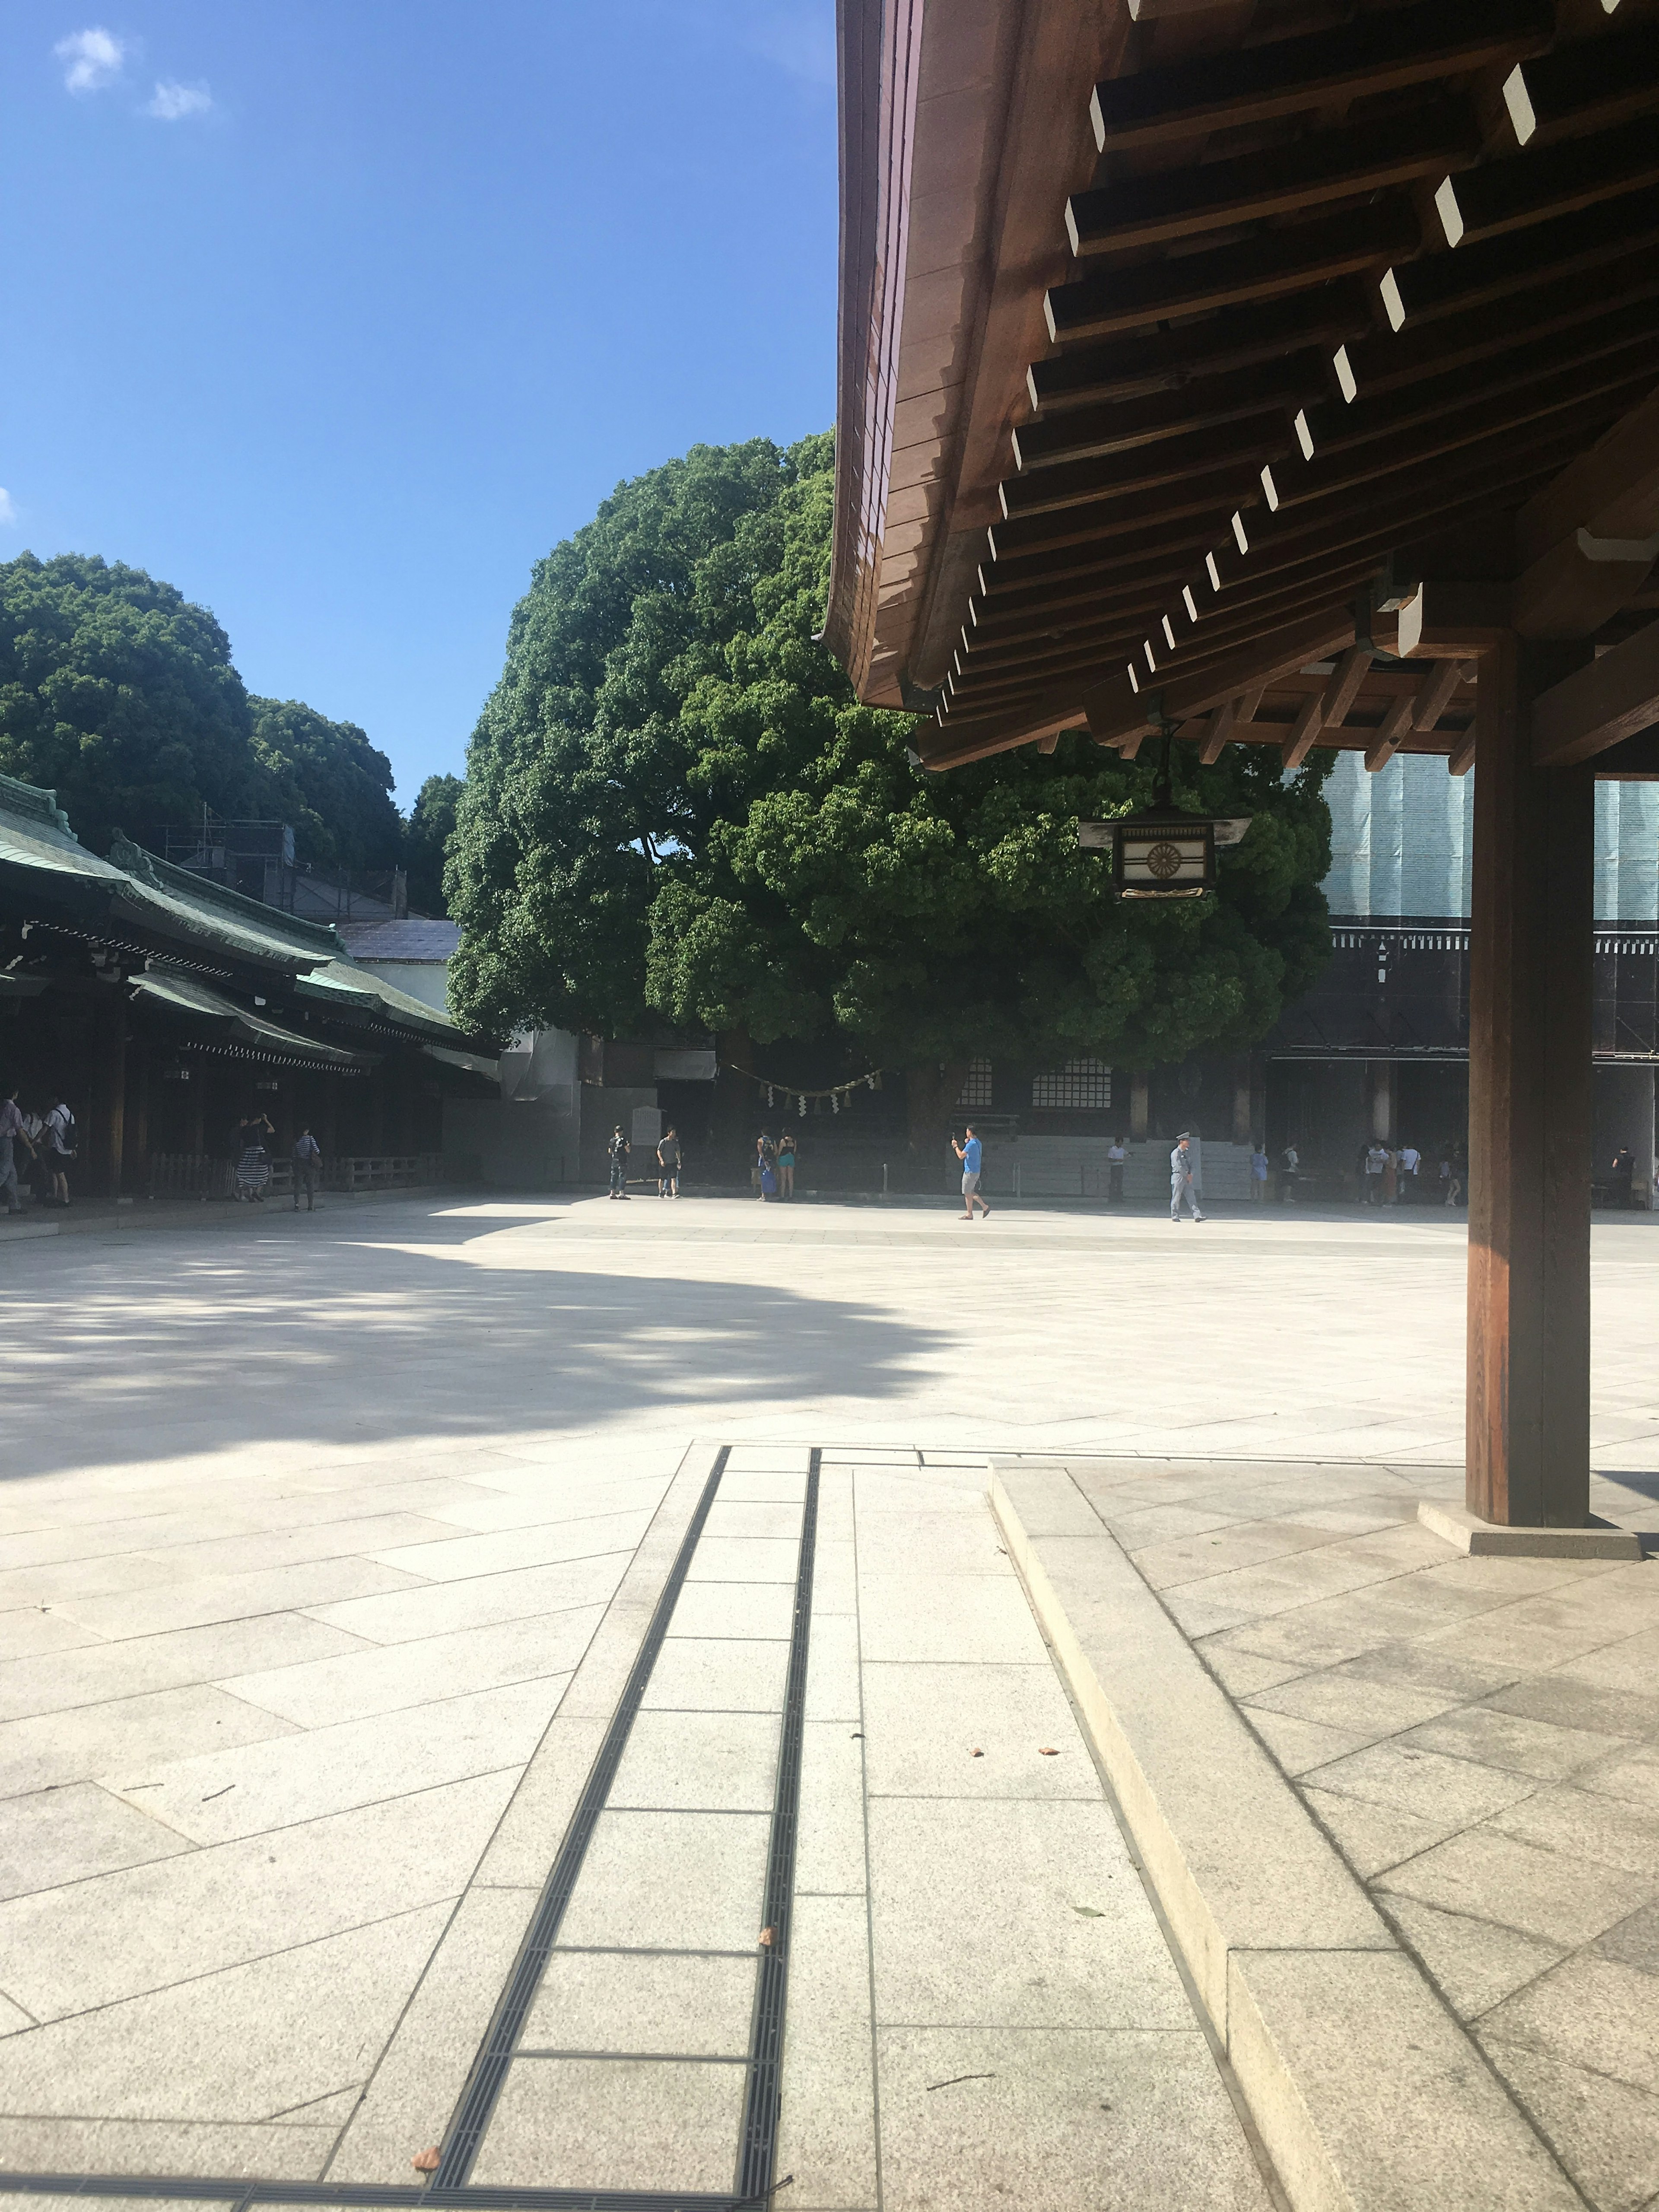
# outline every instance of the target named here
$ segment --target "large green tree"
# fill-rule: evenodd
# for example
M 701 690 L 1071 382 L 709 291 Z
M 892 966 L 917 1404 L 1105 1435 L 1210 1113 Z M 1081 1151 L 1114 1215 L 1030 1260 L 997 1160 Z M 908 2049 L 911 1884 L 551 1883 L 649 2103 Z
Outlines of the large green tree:
M 155 825 L 198 817 L 204 805 L 223 816 L 250 811 L 261 781 L 250 744 L 251 708 L 224 632 L 210 612 L 140 570 L 88 556 L 62 555 L 45 562 L 27 553 L 0 567 L 0 771 L 53 789 L 80 836 L 101 848 L 116 825 L 137 835 Z
M 405 825 L 390 793 L 394 776 L 390 761 L 356 724 L 333 721 L 301 702 L 252 698 L 252 750 L 262 776 L 261 812 L 293 823 L 299 858 L 330 870 L 386 870 L 400 863 Z
M 864 707 L 813 635 L 824 604 L 833 463 L 827 435 L 781 452 L 765 441 L 692 453 L 619 489 L 589 526 L 540 563 L 512 623 L 506 670 L 474 736 L 450 864 L 451 908 L 467 930 L 452 985 L 467 1017 L 500 1030 L 530 1021 L 626 1032 L 656 1011 L 678 1024 L 744 1032 L 780 1069 L 789 1043 L 841 1038 L 848 1052 L 908 1073 L 920 1126 L 947 1105 L 970 1052 L 1051 1062 L 1078 1052 L 1148 1065 L 1258 1038 L 1323 959 L 1329 823 L 1316 764 L 1285 781 L 1275 752 L 1236 744 L 1209 769 L 1177 758 L 1176 801 L 1255 819 L 1244 842 L 1224 857 L 1218 893 L 1197 902 L 1124 904 L 1109 893 L 1101 857 L 1078 849 L 1076 823 L 1150 800 L 1152 764 L 1124 763 L 1079 734 L 939 776 L 908 759 L 912 718 Z
M 335 722 L 301 702 L 250 698 L 232 661 L 229 640 L 210 612 L 142 570 L 89 556 L 63 555 L 46 562 L 27 553 L 0 566 L 0 772 L 53 789 L 79 836 L 101 850 L 117 826 L 136 837 L 199 820 L 204 808 L 222 818 L 282 818 L 294 824 L 300 858 L 326 868 L 376 869 L 398 864 L 404 826 L 391 796 L 392 765 L 356 724 Z
M 440 916 L 446 912 L 443 876 L 449 841 L 454 830 L 464 780 L 451 774 L 429 775 L 420 787 L 407 823 L 404 847 L 410 904 L 416 912 Z

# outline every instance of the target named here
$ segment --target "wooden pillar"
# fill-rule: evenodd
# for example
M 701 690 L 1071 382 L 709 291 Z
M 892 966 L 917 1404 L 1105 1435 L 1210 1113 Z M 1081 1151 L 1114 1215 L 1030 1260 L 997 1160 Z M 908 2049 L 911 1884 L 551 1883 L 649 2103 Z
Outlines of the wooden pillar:
M 125 1067 L 126 1030 L 124 1006 L 118 1002 L 100 1005 L 96 1023 L 90 1115 L 92 1127 L 86 1133 L 94 1190 L 112 1199 L 120 1196 L 125 1144 L 126 1071 Z
M 149 1191 L 149 1120 L 151 1081 L 150 1054 L 148 1046 L 140 1042 L 129 1055 L 130 1101 L 125 1134 L 125 1181 L 129 1188 L 141 1194 Z
M 1132 1141 L 1146 1141 L 1148 1129 L 1148 1077 L 1146 1069 L 1133 1070 L 1131 1079 L 1130 1134 Z
M 1252 1106 L 1251 1062 L 1248 1054 L 1236 1056 L 1233 1066 L 1233 1103 L 1231 1138 L 1235 1145 L 1250 1146 L 1252 1139 Z
M 1395 1138 L 1395 1070 L 1392 1061 L 1369 1061 L 1366 1067 L 1370 1134 L 1375 1139 L 1389 1146 Z
M 1531 765 L 1528 682 L 1512 636 L 1483 656 L 1479 680 L 1471 954 L 1470 1145 L 1466 1494 L 1469 1510 L 1498 1524 L 1582 1526 L 1588 1516 L 1589 1406 L 1589 1214 L 1595 785 L 1593 765 L 1539 771 Z

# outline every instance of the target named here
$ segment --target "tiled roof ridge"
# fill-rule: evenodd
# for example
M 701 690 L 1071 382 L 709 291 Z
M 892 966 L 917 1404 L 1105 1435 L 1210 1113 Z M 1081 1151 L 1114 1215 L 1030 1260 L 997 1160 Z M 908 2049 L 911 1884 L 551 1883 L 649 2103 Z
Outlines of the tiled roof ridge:
M 270 935 L 289 935 L 296 945 L 329 957 L 343 957 L 345 948 L 331 926 L 308 921 L 154 855 L 136 844 L 118 829 L 113 832 L 109 857 L 112 864 L 149 887 L 256 925 Z
M 0 773 L 0 811 L 8 811 L 42 826 L 79 844 L 65 813 L 58 806 L 56 790 L 35 786 Z

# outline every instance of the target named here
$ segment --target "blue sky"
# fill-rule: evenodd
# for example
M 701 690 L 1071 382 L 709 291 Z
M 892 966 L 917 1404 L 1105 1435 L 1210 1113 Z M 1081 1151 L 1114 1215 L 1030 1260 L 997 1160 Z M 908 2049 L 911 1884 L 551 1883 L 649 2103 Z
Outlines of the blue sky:
M 360 722 L 392 759 L 405 807 L 427 773 L 457 769 L 533 560 L 582 523 L 616 483 L 699 441 L 795 437 L 829 424 L 834 404 L 836 173 L 832 0 L 164 0 L 90 8 L 4 0 L 0 21 L 0 555 L 88 551 L 143 566 L 216 611 L 249 688 Z

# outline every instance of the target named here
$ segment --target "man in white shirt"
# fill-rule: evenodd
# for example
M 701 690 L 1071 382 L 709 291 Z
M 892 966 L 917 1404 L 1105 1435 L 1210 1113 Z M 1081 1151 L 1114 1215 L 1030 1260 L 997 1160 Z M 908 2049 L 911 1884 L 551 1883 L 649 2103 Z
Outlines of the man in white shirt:
M 1414 1189 L 1414 1181 L 1419 1170 L 1421 1156 L 1416 1148 L 1407 1145 L 1400 1148 L 1397 1156 L 1397 1169 L 1395 1204 L 1404 1203 L 1408 1188 Z
M 1114 1138 L 1106 1155 L 1109 1170 L 1108 1204 L 1122 1204 L 1124 1196 L 1124 1170 L 1127 1160 L 1127 1151 L 1121 1137 Z

